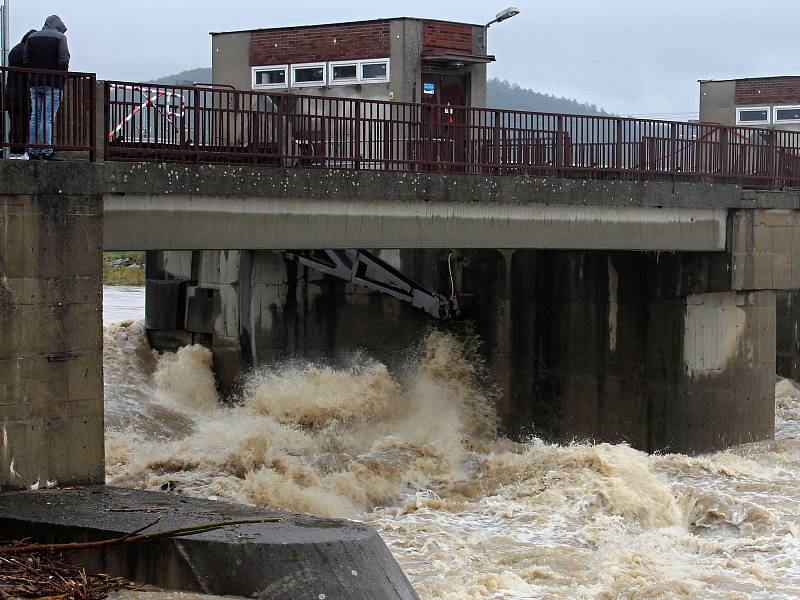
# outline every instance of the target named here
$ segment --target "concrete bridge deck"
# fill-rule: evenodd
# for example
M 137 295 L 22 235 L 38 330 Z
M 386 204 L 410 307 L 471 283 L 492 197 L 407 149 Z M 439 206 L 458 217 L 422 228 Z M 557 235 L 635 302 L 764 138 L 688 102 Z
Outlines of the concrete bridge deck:
M 741 208 L 800 209 L 800 193 L 743 190 L 731 184 L 577 180 L 569 179 L 308 170 L 212 165 L 186 165 L 142 163 L 21 163 L 14 161 L 0 166 L 0 187 L 56 195 L 80 194 L 104 197 L 104 248 L 108 250 L 197 250 L 383 248 L 510 248 L 681 251 L 725 251 L 728 213 Z

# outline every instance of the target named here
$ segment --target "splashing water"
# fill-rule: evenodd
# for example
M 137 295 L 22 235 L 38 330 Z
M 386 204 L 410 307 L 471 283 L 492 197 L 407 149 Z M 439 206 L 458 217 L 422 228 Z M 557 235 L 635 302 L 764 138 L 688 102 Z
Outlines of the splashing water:
M 177 493 L 362 520 L 378 529 L 423 599 L 529 598 L 797 598 L 800 587 L 800 391 L 788 380 L 776 385 L 777 440 L 696 458 L 675 454 L 650 456 L 619 444 L 552 446 L 537 440 L 522 445 L 497 436 L 497 422 L 484 381 L 483 368 L 471 344 L 437 332 L 425 339 L 416 362 L 396 376 L 384 365 L 361 357 L 344 369 L 293 362 L 251 374 L 236 405 L 224 407 L 217 402 L 209 351 L 196 345 L 156 357 L 147 346 L 141 326 L 129 322 L 106 327 L 107 480 L 112 484 L 156 490 L 174 481 Z

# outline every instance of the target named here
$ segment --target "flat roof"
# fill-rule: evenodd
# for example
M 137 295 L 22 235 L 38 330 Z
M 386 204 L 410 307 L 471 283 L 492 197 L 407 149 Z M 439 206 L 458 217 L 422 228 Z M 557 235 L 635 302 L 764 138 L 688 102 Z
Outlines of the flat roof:
M 800 78 L 800 75 L 779 75 L 777 76 L 747 77 L 739 78 L 717 79 L 701 79 L 697 81 L 700 83 L 722 82 L 741 81 L 760 80 L 781 79 Z
M 291 26 L 271 27 L 264 27 L 248 29 L 227 31 L 209 32 L 213 35 L 243 33 L 248 33 L 260 31 L 274 31 L 335 26 L 340 26 L 370 23 L 375 23 L 406 19 L 411 20 L 443 23 L 450 24 L 465 25 L 476 27 L 483 27 L 484 25 L 472 23 L 415 17 L 389 17 L 387 18 L 375 19 L 328 23 L 322 23 Z

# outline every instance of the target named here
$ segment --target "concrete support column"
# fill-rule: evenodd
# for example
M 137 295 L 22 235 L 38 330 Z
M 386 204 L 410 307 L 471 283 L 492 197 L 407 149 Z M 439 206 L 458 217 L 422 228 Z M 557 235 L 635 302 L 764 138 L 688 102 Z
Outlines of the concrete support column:
M 771 437 L 774 426 L 775 329 L 775 291 L 731 291 L 728 256 L 723 252 L 661 254 L 637 252 L 513 250 L 461 250 L 454 259 L 457 290 L 474 295 L 476 311 L 472 328 L 479 335 L 489 370 L 501 391 L 497 406 L 506 433 L 519 439 L 534 435 L 553 441 L 591 440 L 628 443 L 643 450 L 706 451 Z M 392 367 L 402 367 L 409 352 L 433 324 L 428 316 L 387 296 L 373 293 L 284 261 L 278 253 L 252 251 L 244 261 L 240 252 L 203 251 L 198 285 L 214 289 L 219 303 L 208 326 L 220 380 L 226 389 L 247 366 L 298 358 L 338 364 L 362 349 Z M 381 257 L 424 285 L 449 292 L 446 250 L 383 250 Z M 166 252 L 162 263 L 180 269 L 180 253 Z
M 510 386 L 507 411 L 504 415 L 505 428 L 516 436 L 535 435 L 564 442 L 588 439 L 616 442 L 624 441 L 642 450 L 706 451 L 771 437 L 774 428 L 775 292 L 724 292 L 724 282 L 714 280 L 715 256 L 677 255 L 662 258 L 654 254 L 589 252 L 516 252 L 513 258 L 508 331 L 511 339 L 508 356 L 496 356 L 497 363 L 508 363 Z
M 800 290 L 776 291 L 776 346 L 777 374 L 783 377 L 800 380 Z
M 0 489 L 28 487 L 37 482 L 57 481 L 61 485 L 104 482 L 102 343 L 102 251 L 103 205 L 101 196 L 29 195 L 4 195 L 0 192 Z

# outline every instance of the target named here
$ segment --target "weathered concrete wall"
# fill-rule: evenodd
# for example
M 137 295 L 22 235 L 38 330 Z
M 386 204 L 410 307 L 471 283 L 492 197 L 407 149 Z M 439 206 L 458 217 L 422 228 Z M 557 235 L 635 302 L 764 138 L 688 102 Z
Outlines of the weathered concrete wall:
M 730 271 L 725 253 L 665 254 L 515 250 L 511 251 L 460 251 L 455 262 L 457 290 L 475 294 L 477 305 L 474 329 L 484 343 L 483 352 L 502 392 L 498 405 L 506 433 L 518 437 L 536 435 L 552 440 L 592 439 L 627 442 L 645 450 L 668 449 L 696 452 L 772 436 L 774 416 L 775 309 L 774 292 L 730 293 Z M 297 357 L 337 364 L 362 348 L 391 366 L 399 366 L 432 323 L 425 315 L 394 300 L 297 267 L 271 252 L 203 252 L 197 277 L 201 285 L 218 289 L 212 341 L 223 388 L 230 391 L 236 376 L 251 364 L 265 364 Z M 447 284 L 446 251 L 383 251 L 380 256 L 425 285 L 445 291 Z M 165 262 L 187 263 L 174 256 Z
M 101 278 L 102 262 L 102 196 L 44 194 L 40 195 L 11 195 L 0 185 L 0 215 L 0 430 L 0 488 L 24 488 L 39 481 L 55 480 L 62 485 L 104 481 L 103 459 L 102 304 Z
M 732 217 L 732 232 L 733 290 L 755 290 L 764 289 L 787 290 L 800 288 L 800 211 L 774 209 L 770 210 L 744 210 L 734 211 Z
M 104 241 L 105 248 L 142 250 L 263 249 L 432 248 L 560 248 L 682 251 L 724 251 L 726 242 L 727 210 L 635 207 L 523 205 L 456 202 L 399 201 L 390 206 L 383 202 L 352 200 L 347 201 L 298 199 L 286 200 L 216 198 L 205 196 L 173 195 L 169 197 L 129 195 L 109 196 L 105 202 L 106 227 Z
M 776 358 L 778 375 L 800 381 L 800 289 L 790 291 L 776 291 Z
M 700 81 L 700 87 L 699 118 L 701 122 L 710 123 L 717 123 L 730 126 L 736 126 L 736 107 L 735 96 L 736 82 L 732 80 L 725 81 Z

